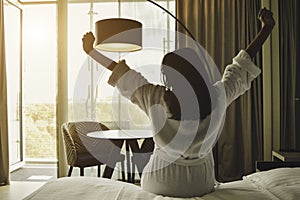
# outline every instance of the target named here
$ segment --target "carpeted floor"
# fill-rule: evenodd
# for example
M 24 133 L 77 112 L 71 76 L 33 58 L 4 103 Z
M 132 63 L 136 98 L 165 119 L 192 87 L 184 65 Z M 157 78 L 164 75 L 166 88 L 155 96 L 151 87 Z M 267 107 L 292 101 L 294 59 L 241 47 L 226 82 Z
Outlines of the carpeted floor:
M 18 169 L 12 172 L 10 177 L 12 182 L 13 181 L 47 181 L 51 180 L 56 179 L 57 175 L 57 171 L 56 167 L 52 167 L 46 166 L 48 167 L 42 166 L 25 166 L 23 167 Z
M 56 179 L 57 177 L 57 170 L 56 166 L 44 166 L 38 165 L 34 166 L 30 165 L 31 166 L 25 166 L 19 169 L 12 172 L 10 177 L 12 182 L 13 181 L 39 181 L 43 182 Z M 93 176 L 97 177 L 97 168 L 93 167 L 89 168 L 85 168 L 85 176 Z M 79 169 L 75 168 L 74 167 L 72 174 L 72 176 L 79 176 Z

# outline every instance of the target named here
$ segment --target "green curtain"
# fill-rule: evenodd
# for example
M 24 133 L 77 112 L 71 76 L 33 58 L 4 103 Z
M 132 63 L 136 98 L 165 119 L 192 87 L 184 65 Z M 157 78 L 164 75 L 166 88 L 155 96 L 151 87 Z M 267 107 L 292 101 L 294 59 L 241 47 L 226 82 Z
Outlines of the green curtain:
M 9 184 L 9 158 L 8 137 L 8 128 L 7 103 L 7 99 L 6 66 L 5 51 L 4 28 L 4 4 L 3 0 L 1 0 L 0 3 L 0 110 L 1 108 L 0 117 L 0 186 L 3 185 Z
M 193 34 L 198 41 L 209 53 L 222 73 L 227 65 L 231 63 L 234 56 L 238 53 L 240 49 L 245 48 L 255 36 L 261 26 L 257 19 L 257 15 L 261 7 L 261 0 L 188 0 L 176 0 L 176 6 L 177 10 L 176 12 L 178 19 L 182 21 Z M 216 176 L 219 181 L 230 181 L 239 179 L 244 175 L 251 173 L 255 171 L 255 161 L 262 159 L 263 155 L 262 136 L 263 138 L 262 127 L 262 81 L 261 76 L 253 82 L 251 89 L 239 98 L 228 107 L 225 124 L 221 135 L 215 149 L 215 154 Z M 261 54 L 258 54 L 255 59 L 255 63 L 261 67 Z M 179 32 L 184 32 L 184 30 L 180 25 L 176 25 Z
M 300 151 L 300 99 L 300 51 L 300 42 L 299 38 L 300 32 L 300 15 L 299 11 L 300 7 L 300 3 L 299 0 L 279 0 L 279 19 L 280 41 L 280 63 L 281 85 L 281 136 L 280 140 L 281 142 L 280 146 L 282 150 L 291 151 Z

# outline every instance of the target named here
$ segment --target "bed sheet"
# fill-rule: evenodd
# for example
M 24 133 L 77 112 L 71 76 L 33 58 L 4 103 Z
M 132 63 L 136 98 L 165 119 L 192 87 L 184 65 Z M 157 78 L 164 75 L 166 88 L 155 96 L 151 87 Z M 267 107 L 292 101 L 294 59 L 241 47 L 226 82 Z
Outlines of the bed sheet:
M 208 194 L 201 197 L 187 198 L 174 198 L 157 195 L 144 191 L 138 186 L 128 183 L 103 178 L 89 177 L 77 177 L 61 178 L 47 183 L 39 189 L 24 199 L 29 200 L 47 200 L 51 199 L 60 200 L 67 200 L 69 199 L 80 200 L 84 199 L 91 200 L 101 199 L 114 200 L 126 199 L 131 200 L 210 200 L 230 200 L 234 199 L 251 200 L 278 199 L 283 200 L 293 200 L 300 199 L 300 168 L 282 168 L 263 172 L 259 172 L 245 176 L 242 180 L 225 183 L 219 185 L 214 192 Z

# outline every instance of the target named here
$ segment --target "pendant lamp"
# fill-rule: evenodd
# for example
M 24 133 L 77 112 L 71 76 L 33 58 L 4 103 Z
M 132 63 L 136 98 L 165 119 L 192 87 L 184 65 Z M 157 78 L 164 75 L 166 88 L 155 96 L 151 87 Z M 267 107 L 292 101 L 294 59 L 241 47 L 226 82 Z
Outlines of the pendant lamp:
M 137 51 L 142 49 L 142 24 L 139 22 L 131 19 L 117 18 L 106 19 L 97 21 L 95 26 L 96 44 L 95 48 L 100 50 L 114 52 L 130 52 Z
M 99 50 L 114 52 L 128 52 L 137 51 L 142 49 L 142 24 L 139 22 L 131 19 L 117 18 L 111 18 L 107 19 L 96 21 L 95 31 L 96 37 L 96 44 L 95 48 Z M 170 12 L 157 3 L 151 0 L 146 0 L 153 4 L 161 9 L 167 13 L 172 17 L 183 27 L 193 40 L 196 40 L 192 34 L 183 23 L 179 20 Z

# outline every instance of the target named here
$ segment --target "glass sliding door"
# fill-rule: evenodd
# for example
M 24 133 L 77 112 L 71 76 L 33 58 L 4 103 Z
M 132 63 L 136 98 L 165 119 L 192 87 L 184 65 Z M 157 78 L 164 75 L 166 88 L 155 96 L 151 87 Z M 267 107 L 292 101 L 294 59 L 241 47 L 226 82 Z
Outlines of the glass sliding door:
M 23 8 L 23 58 L 24 76 L 23 74 L 24 92 L 24 124 L 25 146 L 25 158 L 26 162 L 56 162 L 56 89 L 57 47 L 56 4 L 34 4 L 32 5 L 24 5 Z
M 23 154 L 22 147 L 23 143 L 22 132 L 22 84 L 21 80 L 22 74 L 22 59 L 21 40 L 22 36 L 21 33 L 22 25 L 21 21 L 22 17 L 22 10 L 15 5 L 9 2 L 5 2 L 4 12 L 5 26 L 6 57 L 7 81 L 7 87 L 8 97 L 7 101 L 8 107 L 8 118 L 9 144 L 10 148 L 9 153 L 9 158 L 12 171 L 16 165 L 23 161 Z

